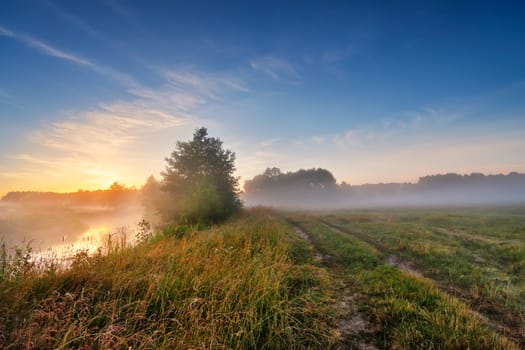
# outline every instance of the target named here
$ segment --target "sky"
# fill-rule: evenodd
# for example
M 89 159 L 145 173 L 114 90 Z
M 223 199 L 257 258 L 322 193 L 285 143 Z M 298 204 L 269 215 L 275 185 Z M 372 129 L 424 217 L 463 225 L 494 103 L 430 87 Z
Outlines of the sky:
M 178 140 L 190 140 L 194 130 L 203 125 L 237 155 L 237 174 L 242 182 L 274 166 L 286 171 L 317 167 L 327 168 L 339 180 L 352 184 L 417 181 L 420 176 L 452 172 L 464 174 L 474 172 L 493 173 L 525 172 L 525 4 L 520 1 L 207 1 L 134 1 L 112 0 L 74 1 L 40 0 L 0 1 L 0 195 L 12 190 L 67 191 L 108 187 L 113 181 L 140 187 L 151 174 L 158 178 Z

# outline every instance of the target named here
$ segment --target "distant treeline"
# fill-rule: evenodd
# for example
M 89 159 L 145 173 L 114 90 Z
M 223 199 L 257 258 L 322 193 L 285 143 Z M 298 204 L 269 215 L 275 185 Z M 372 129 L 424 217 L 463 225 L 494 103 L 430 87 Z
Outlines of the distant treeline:
M 26 191 L 21 191 L 9 192 L 2 198 L 2 202 L 17 203 L 27 203 L 52 205 L 77 206 L 103 206 L 116 207 L 129 204 L 131 202 L 138 199 L 140 191 L 133 187 L 129 188 L 116 182 L 114 182 L 109 189 L 88 191 L 80 190 L 76 192 L 64 193 L 48 192 Z
M 479 173 L 461 175 L 452 173 L 441 175 L 432 175 L 419 178 L 418 183 L 389 183 L 369 184 L 353 186 L 344 182 L 338 184 L 332 173 L 323 168 L 303 169 L 293 172 L 283 172 L 277 168 L 268 168 L 265 172 L 245 182 L 242 200 L 249 206 L 268 206 L 311 209 L 372 207 L 385 206 L 447 205 L 502 204 L 525 203 L 525 174 L 513 172 L 508 174 L 486 175 Z M 176 205 L 163 189 L 165 184 L 151 176 L 142 188 L 127 187 L 115 182 L 109 189 L 66 193 L 24 191 L 10 192 L 2 198 L 1 202 L 73 206 L 97 206 L 118 207 L 139 201 L 151 212 L 158 212 L 158 208 L 168 208 Z
M 259 205 L 318 209 L 323 208 L 428 205 L 453 205 L 525 203 L 525 175 L 514 172 L 508 174 L 488 175 L 477 173 L 462 175 L 452 173 L 441 175 L 422 176 L 417 183 L 391 183 L 369 184 L 354 186 L 345 183 L 337 184 L 335 177 L 326 169 L 317 168 L 284 173 L 279 168 L 268 168 L 265 172 L 245 182 L 243 200 L 249 205 Z

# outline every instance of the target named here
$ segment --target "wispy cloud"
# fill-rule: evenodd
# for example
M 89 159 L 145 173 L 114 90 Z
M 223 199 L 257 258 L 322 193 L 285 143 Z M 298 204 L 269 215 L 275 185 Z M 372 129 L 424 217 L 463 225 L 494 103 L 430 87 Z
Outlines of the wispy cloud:
M 352 150 L 357 148 L 370 147 L 377 147 L 389 141 L 389 137 L 393 132 L 389 129 L 378 130 L 366 127 L 357 128 L 349 129 L 345 132 L 340 134 L 332 135 L 329 139 L 331 143 L 341 149 Z
M 427 108 L 420 111 L 404 113 L 391 118 L 387 118 L 382 121 L 367 125 L 363 125 L 347 129 L 346 131 L 337 134 L 321 136 L 329 143 L 331 143 L 342 149 L 371 148 L 376 148 L 393 143 L 403 143 L 407 144 L 426 135 L 433 134 L 439 134 L 458 127 L 458 123 L 463 117 L 462 113 Z
M 22 153 L 20 154 L 16 154 L 11 156 L 12 159 L 20 160 L 26 162 L 38 165 L 51 166 L 55 167 L 57 164 L 56 162 L 37 157 L 34 156 L 29 154 Z
M 311 139 L 313 142 L 319 145 L 323 145 L 326 141 L 326 138 L 322 136 L 313 136 Z
M 106 0 L 104 3 L 121 23 L 125 23 L 130 29 L 133 29 L 133 32 L 153 42 L 157 45 L 166 46 L 172 44 L 164 40 L 156 33 L 152 31 L 150 26 L 146 25 L 141 19 L 139 14 L 133 10 L 128 1 L 125 5 L 123 1 L 110 0 Z
M 160 87 L 156 88 L 144 87 L 139 87 L 128 90 L 130 93 L 140 98 L 141 104 L 153 105 L 160 109 L 184 114 L 194 112 L 198 108 L 206 104 L 213 103 L 219 103 L 223 99 L 224 95 L 234 92 L 248 92 L 250 91 L 241 80 L 233 76 L 222 74 L 214 74 L 188 69 L 176 69 L 159 68 L 153 67 L 152 69 L 164 80 L 164 84 Z
M 101 105 L 94 111 L 74 115 L 63 121 L 53 123 L 44 129 L 32 133 L 30 137 L 32 141 L 42 146 L 62 151 L 71 154 L 80 154 L 88 156 L 102 155 L 106 157 L 116 155 L 135 141 L 141 136 L 153 133 L 160 130 L 181 125 L 186 122 L 186 118 L 170 114 L 165 111 L 135 103 L 117 103 L 109 105 Z
M 0 104 L 4 104 L 19 109 L 24 109 L 24 108 L 19 102 L 16 98 L 7 91 L 1 88 L 0 89 Z
M 292 64 L 287 61 L 283 59 L 272 56 L 267 56 L 251 60 L 250 63 L 251 68 L 255 70 L 263 73 L 275 80 L 278 81 L 294 84 L 298 84 L 300 77 L 298 73 Z
M 0 35 L 6 36 L 14 39 L 23 43 L 28 46 L 33 48 L 46 55 L 58 58 L 78 64 L 90 67 L 94 66 L 94 64 L 88 60 L 76 55 L 72 54 L 66 52 L 53 47 L 39 40 L 23 34 L 16 33 L 12 31 L 0 26 Z
M 115 14 L 121 17 L 125 18 L 130 21 L 137 21 L 136 15 L 127 7 L 123 5 L 119 2 L 114 0 L 108 0 L 104 2 Z
M 179 91 L 190 91 L 207 98 L 218 99 L 226 90 L 242 92 L 249 92 L 249 90 L 240 79 L 232 77 L 216 74 L 198 72 L 190 70 L 181 70 L 159 69 L 159 73 L 166 79 L 171 87 Z
M 31 172 L 17 171 L 1 171 L 0 169 L 0 177 L 10 178 L 14 179 L 29 178 L 35 175 Z
M 290 140 L 281 147 L 281 153 L 275 165 L 288 168 L 297 161 L 298 155 L 308 152 L 308 163 L 301 166 L 310 167 L 325 166 L 334 173 L 337 178 L 353 184 L 395 181 L 417 181 L 417 177 L 437 173 L 456 172 L 460 173 L 481 172 L 491 173 L 515 171 L 525 171 L 525 162 L 519 162 L 525 143 L 519 122 L 514 122 L 504 126 L 501 120 L 496 123 L 488 121 L 467 122 L 461 118 L 462 114 L 458 113 L 429 109 L 421 112 L 407 113 L 405 118 L 387 121 L 382 125 L 361 125 L 339 133 L 311 136 L 296 140 Z
M 276 138 L 272 138 L 274 139 L 269 139 L 261 141 L 258 145 L 261 147 L 268 147 L 273 146 L 280 140 Z
M 93 38 L 104 42 L 108 42 L 108 39 L 98 31 L 90 25 L 80 18 L 67 11 L 59 7 L 54 3 L 48 0 L 43 0 L 43 3 L 54 12 L 71 24 Z
M 0 27 L 0 35 L 8 37 L 15 37 L 15 34 L 11 31 L 1 26 Z
M 0 98 L 9 99 L 13 98 L 11 96 L 11 95 L 4 90 L 0 88 Z
M 26 169 L 38 174 L 50 184 L 57 181 L 74 184 L 74 186 L 101 187 L 107 186 L 108 182 L 117 180 L 135 184 L 142 181 L 146 173 L 161 170 L 161 168 L 150 168 L 151 164 L 156 164 L 169 149 L 151 153 L 161 139 L 164 143 L 164 147 L 168 146 L 163 133 L 174 130 L 190 122 L 187 117 L 172 115 L 165 111 L 140 103 L 116 102 L 108 105 L 100 105 L 92 111 L 72 113 L 65 119 L 52 123 L 30 133 L 28 137 L 33 146 L 24 153 L 15 154 L 14 159 L 18 162 L 17 169 Z
M 126 74 L 116 71 L 111 68 L 97 64 L 88 59 L 81 56 L 55 47 L 45 42 L 25 34 L 20 33 L 16 33 L 4 27 L 0 26 L 0 35 L 11 38 L 29 47 L 34 49 L 44 55 L 57 58 L 71 63 L 85 67 L 99 74 L 117 81 L 129 87 L 138 87 L 139 85 L 134 78 Z
M 338 79 L 344 79 L 347 75 L 347 70 L 345 67 L 344 63 L 352 57 L 354 53 L 354 48 L 350 45 L 330 48 L 323 51 L 320 55 L 316 57 L 315 63 L 319 64 L 327 73 Z M 314 63 L 313 59 L 310 63 Z
M 127 58 L 131 59 L 140 64 L 143 64 L 143 60 L 139 57 L 135 51 L 130 48 L 127 44 L 123 42 L 110 37 L 96 28 L 96 27 L 84 20 L 82 17 L 68 11 L 49 0 L 43 0 L 43 3 L 55 14 L 60 18 L 69 24 L 72 28 L 77 29 L 96 41 L 109 48 L 118 52 L 124 52 Z
M 250 146 L 246 145 L 239 152 L 240 170 L 243 180 L 250 179 L 263 171 L 267 166 L 275 166 L 287 171 L 301 168 L 324 167 L 332 171 L 338 180 L 353 184 L 388 182 L 414 182 L 421 176 L 438 173 L 456 172 L 461 173 L 481 172 L 488 173 L 507 173 L 511 171 L 525 172 L 522 154 L 525 144 L 519 122 L 503 126 L 501 119 L 497 122 L 464 120 L 462 113 L 452 110 L 428 108 L 420 111 L 405 113 L 401 116 L 386 118 L 383 123 L 373 122 L 353 127 L 340 132 L 321 134 L 294 139 L 281 139 L 279 143 L 263 149 L 260 144 Z
M 121 180 L 123 173 L 137 173 L 136 167 L 140 166 L 140 172 L 150 172 L 162 170 L 159 162 L 174 144 L 173 136 L 180 129 L 198 125 L 200 120 L 199 111 L 201 107 L 216 104 L 221 100 L 221 96 L 229 91 L 246 91 L 242 82 L 230 77 L 224 77 L 207 73 L 169 70 L 162 73 L 165 82 L 162 86 L 154 88 L 139 87 L 133 90 L 133 97 L 129 99 L 100 104 L 89 110 L 71 112 L 62 118 L 28 134 L 30 143 L 35 145 L 31 151 L 21 152 L 15 155 L 15 160 L 49 176 L 68 177 L 73 171 L 79 182 L 91 179 L 101 186 L 108 181 L 108 177 Z M 139 174 L 140 182 L 148 174 Z
M 31 140 L 43 146 L 78 154 L 97 154 L 104 149 L 103 153 L 114 151 L 118 152 L 127 145 L 135 141 L 140 136 L 190 123 L 199 118 L 195 113 L 198 107 L 220 99 L 227 90 L 247 91 L 241 81 L 216 75 L 199 72 L 191 73 L 187 71 L 163 70 L 162 75 L 167 83 L 157 88 L 150 88 L 142 87 L 130 90 L 136 97 L 131 100 L 100 104 L 91 110 L 72 113 L 65 118 L 31 134 Z
M 346 60 L 352 56 L 353 51 L 351 46 L 348 46 L 344 48 L 331 49 L 324 51 L 321 57 L 322 62 L 326 63 L 327 64 L 334 64 Z

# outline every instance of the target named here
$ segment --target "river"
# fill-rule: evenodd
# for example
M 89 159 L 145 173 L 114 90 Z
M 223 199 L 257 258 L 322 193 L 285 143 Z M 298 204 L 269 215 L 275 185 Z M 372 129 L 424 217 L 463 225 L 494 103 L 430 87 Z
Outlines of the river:
M 133 204 L 117 208 L 89 206 L 84 206 L 36 205 L 4 203 L 0 203 L 0 243 L 5 243 L 8 248 L 30 246 L 34 255 L 41 256 L 71 256 L 79 250 L 85 250 L 91 253 L 106 243 L 109 236 L 114 243 L 116 240 L 130 244 L 134 243 L 138 222 L 142 219 L 143 211 L 140 205 Z

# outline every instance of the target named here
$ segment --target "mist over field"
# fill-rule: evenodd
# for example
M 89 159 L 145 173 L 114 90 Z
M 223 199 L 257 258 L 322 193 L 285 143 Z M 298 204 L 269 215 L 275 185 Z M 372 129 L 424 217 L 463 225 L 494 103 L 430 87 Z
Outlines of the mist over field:
M 449 206 L 504 205 L 525 203 L 525 174 L 511 173 L 507 175 L 487 175 L 476 173 L 468 175 L 451 174 L 428 176 L 420 178 L 417 183 L 391 183 L 369 184 L 354 186 L 345 183 L 337 184 L 336 179 L 328 170 L 322 169 L 301 170 L 294 172 L 283 173 L 277 168 L 269 168 L 264 173 L 246 181 L 243 199 L 248 206 L 269 206 L 283 208 L 316 209 L 334 209 L 388 207 Z
M 491 175 L 476 174 L 466 175 L 448 174 L 422 177 L 415 183 L 369 184 L 354 186 L 345 183 L 339 184 L 330 171 L 318 168 L 284 173 L 276 168 L 268 168 L 265 172 L 245 182 L 241 197 L 246 206 L 263 206 L 292 209 L 355 209 L 436 206 L 445 207 L 525 204 L 525 174 Z M 101 241 L 108 234 L 125 233 L 128 240 L 132 241 L 139 221 L 144 218 L 158 224 L 155 207 L 168 208 L 173 201 L 168 200 L 162 189 L 163 183 L 151 177 L 142 189 L 129 189 L 117 184 L 111 190 L 83 191 L 67 194 L 35 192 L 10 192 L 0 200 L 0 240 L 11 246 L 22 246 L 30 244 L 34 251 L 44 251 L 50 248 L 60 250 L 93 249 L 101 245 Z

